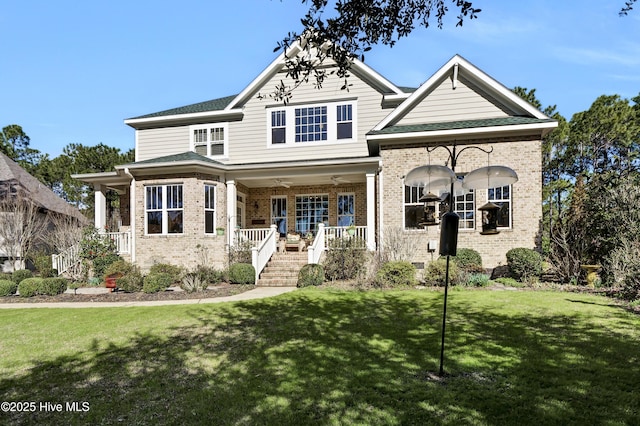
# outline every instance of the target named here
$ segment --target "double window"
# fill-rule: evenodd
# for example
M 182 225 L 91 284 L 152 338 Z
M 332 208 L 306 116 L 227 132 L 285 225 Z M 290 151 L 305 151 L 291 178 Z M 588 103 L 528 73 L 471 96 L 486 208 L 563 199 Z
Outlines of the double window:
M 404 225 L 405 229 L 423 229 L 426 223 L 435 223 L 440 222 L 435 218 L 440 218 L 445 213 L 449 211 L 450 196 L 449 191 L 441 191 L 437 194 L 440 196 L 440 202 L 437 202 L 425 209 L 424 202 L 419 201 L 424 192 L 424 187 L 414 187 L 404 185 Z M 473 190 L 465 190 L 461 189 L 456 191 L 454 197 L 454 211 L 460 216 L 459 229 L 475 229 L 475 195 Z
M 154 185 L 145 187 L 145 202 L 146 234 L 182 234 L 184 225 L 183 187 L 180 183 L 173 185 Z
M 280 107 L 268 109 L 269 135 L 269 145 L 273 146 L 284 145 L 294 145 L 298 144 L 348 141 L 354 139 L 355 101 L 345 101 L 313 105 Z
M 210 124 L 208 125 L 204 125 L 190 126 L 191 136 L 191 145 L 193 151 L 201 155 L 209 157 L 228 157 L 228 133 L 226 125 L 216 124 Z

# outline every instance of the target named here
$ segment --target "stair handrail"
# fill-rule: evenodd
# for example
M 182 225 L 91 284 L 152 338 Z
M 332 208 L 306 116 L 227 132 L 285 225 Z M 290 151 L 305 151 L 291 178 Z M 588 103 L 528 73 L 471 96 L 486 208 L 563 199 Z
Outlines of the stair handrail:
M 313 242 L 308 248 L 308 264 L 315 264 L 319 263 L 321 256 L 325 249 L 325 228 L 324 224 L 320 223 L 315 237 Z
M 276 224 L 271 225 L 265 238 L 257 246 L 252 248 L 252 264 L 255 270 L 255 283 L 258 283 L 259 276 L 265 267 L 271 257 L 276 250 L 277 246 L 277 236 L 278 234 Z
M 57 270 L 58 275 L 60 275 L 67 271 L 78 263 L 80 262 L 79 252 L 80 248 L 79 244 L 76 244 L 57 254 L 52 254 L 52 268 Z

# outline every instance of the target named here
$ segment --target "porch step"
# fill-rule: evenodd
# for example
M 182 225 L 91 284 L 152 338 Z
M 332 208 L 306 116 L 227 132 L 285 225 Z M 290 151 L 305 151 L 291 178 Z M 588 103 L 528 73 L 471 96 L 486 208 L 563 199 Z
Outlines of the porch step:
M 296 286 L 299 271 L 307 262 L 308 257 L 307 252 L 286 252 L 284 253 L 274 253 L 267 265 L 261 274 L 257 284 L 259 286 Z

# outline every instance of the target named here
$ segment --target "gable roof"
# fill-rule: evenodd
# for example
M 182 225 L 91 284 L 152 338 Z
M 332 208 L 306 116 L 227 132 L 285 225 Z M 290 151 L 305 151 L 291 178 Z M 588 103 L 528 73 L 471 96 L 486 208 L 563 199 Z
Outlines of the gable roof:
M 401 104 L 371 130 L 376 133 L 390 126 L 394 126 L 407 114 L 428 96 L 447 76 L 451 77 L 454 88 L 458 79 L 463 77 L 471 82 L 489 97 L 495 99 L 513 111 L 513 116 L 529 117 L 547 122 L 549 118 L 541 112 L 512 91 L 479 69 L 459 55 L 455 55 Z
M 242 107 L 249 99 L 257 94 L 271 78 L 284 68 L 285 56 L 296 55 L 302 50 L 299 43 L 295 43 L 282 53 L 268 66 L 239 94 L 215 99 L 125 119 L 125 124 L 134 128 L 139 129 L 161 125 L 179 125 L 197 121 L 203 122 L 209 119 L 239 119 L 243 117 Z M 384 95 L 388 101 L 398 104 L 408 97 L 416 89 L 410 88 L 398 87 L 361 61 L 354 59 L 350 71 Z
M 26 191 L 28 198 L 39 206 L 47 210 L 73 217 L 83 222 L 87 219 L 81 214 L 79 210 L 68 203 L 59 197 L 49 188 L 27 172 L 19 165 L 4 154 L 0 152 L 0 183 L 5 183 L 16 184 Z

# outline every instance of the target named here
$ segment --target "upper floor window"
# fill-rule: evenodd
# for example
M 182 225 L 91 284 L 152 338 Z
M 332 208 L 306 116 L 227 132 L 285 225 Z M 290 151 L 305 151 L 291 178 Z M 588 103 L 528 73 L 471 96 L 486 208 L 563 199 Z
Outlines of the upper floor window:
M 488 201 L 490 201 L 501 207 L 497 214 L 497 226 L 503 228 L 509 228 L 512 226 L 511 211 L 512 207 L 511 190 L 511 185 L 488 189 Z
M 226 157 L 228 152 L 228 135 L 227 126 L 224 124 L 211 124 L 209 125 L 204 125 L 190 126 L 191 136 L 191 145 L 193 151 L 201 155 L 211 157 Z
M 353 130 L 355 126 L 356 108 L 356 101 L 341 101 L 320 104 L 271 108 L 267 109 L 269 127 L 268 136 L 268 145 L 273 146 L 293 146 L 297 144 L 320 143 L 335 143 L 354 140 Z
M 183 187 L 180 183 L 175 185 L 154 185 L 145 187 L 145 198 L 146 234 L 179 234 L 183 233 L 184 220 L 183 203 Z

